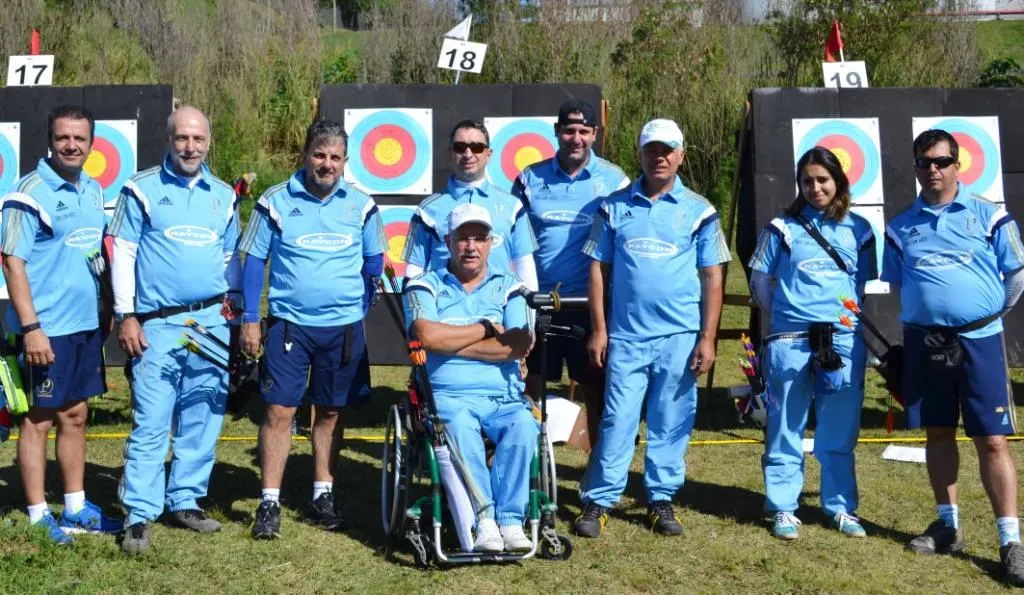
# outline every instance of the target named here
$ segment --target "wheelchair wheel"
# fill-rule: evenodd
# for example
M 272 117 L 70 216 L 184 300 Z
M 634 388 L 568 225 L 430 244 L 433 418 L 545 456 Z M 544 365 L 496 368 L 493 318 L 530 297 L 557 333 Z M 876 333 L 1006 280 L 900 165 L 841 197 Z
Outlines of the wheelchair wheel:
M 540 547 L 539 557 L 548 560 L 567 560 L 572 556 L 573 550 L 573 544 L 570 537 L 562 534 L 557 534 L 554 539 L 549 539 L 545 538 L 541 540 Z
M 401 536 L 403 520 L 406 511 L 410 472 L 407 461 L 409 448 L 404 436 L 401 409 L 397 404 L 388 409 L 385 431 L 385 437 L 382 456 L 381 493 L 381 516 L 382 528 L 386 536 L 398 540 Z

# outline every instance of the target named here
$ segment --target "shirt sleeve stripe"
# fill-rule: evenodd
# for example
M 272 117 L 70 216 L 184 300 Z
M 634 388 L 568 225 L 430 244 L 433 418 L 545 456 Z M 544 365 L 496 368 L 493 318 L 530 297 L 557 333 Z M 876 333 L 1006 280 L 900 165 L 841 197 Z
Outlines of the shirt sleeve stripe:
M 11 207 L 31 214 L 39 219 L 41 226 L 48 234 L 53 235 L 52 221 L 47 211 L 31 196 L 27 194 L 19 192 L 10 192 L 3 201 L 3 208 Z
M 149 224 L 151 220 L 151 212 L 149 200 L 139 186 L 130 178 L 125 184 L 122 190 L 122 193 L 132 198 L 139 203 L 145 222 Z
M 902 258 L 903 254 L 903 249 L 902 244 L 893 228 L 887 225 L 886 228 L 886 241 L 892 248 L 896 250 L 900 257 Z
M 2 247 L 0 247 L 0 251 L 4 254 L 14 254 L 21 235 L 21 220 L 24 215 L 22 210 L 18 209 L 14 209 L 4 214 L 7 219 L 6 233 L 4 234 Z

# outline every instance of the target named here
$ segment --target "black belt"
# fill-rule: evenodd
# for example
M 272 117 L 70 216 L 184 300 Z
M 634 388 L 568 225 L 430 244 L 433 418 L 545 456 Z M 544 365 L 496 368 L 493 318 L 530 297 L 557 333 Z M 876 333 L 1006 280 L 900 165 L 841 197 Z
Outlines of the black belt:
M 200 311 L 218 304 L 222 304 L 225 296 L 223 293 L 202 301 L 190 304 L 161 308 L 154 311 L 138 314 L 137 318 L 140 324 L 144 324 L 146 321 L 158 318 L 165 318 L 183 313 Z

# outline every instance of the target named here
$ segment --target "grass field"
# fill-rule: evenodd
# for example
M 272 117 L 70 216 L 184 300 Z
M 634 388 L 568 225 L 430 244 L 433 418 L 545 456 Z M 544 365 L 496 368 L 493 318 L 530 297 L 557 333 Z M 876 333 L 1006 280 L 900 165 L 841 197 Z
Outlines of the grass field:
M 434 593 L 637 592 L 796 593 L 885 592 L 932 593 L 988 593 L 999 590 L 995 527 L 980 481 L 973 449 L 963 444 L 961 513 L 969 548 L 962 556 L 923 558 L 904 551 L 903 543 L 930 522 L 934 511 L 923 465 L 883 461 L 879 456 L 890 439 L 920 438 L 917 432 L 884 433 L 884 400 L 875 375 L 869 377 L 862 436 L 882 440 L 858 446 L 861 507 L 869 538 L 852 541 L 827 528 L 818 508 L 818 465 L 808 456 L 807 479 L 800 515 L 804 522 L 799 542 L 785 544 L 770 537 L 762 510 L 761 444 L 708 444 L 712 441 L 760 438 L 760 431 L 737 425 L 731 402 L 718 387 L 707 397 L 688 457 L 687 482 L 676 499 L 688 532 L 680 539 L 654 537 L 643 525 L 642 449 L 638 449 L 626 493 L 600 541 L 576 541 L 575 555 L 567 562 L 531 561 L 527 563 L 426 572 L 415 569 L 404 551 L 394 561 L 384 560 L 379 522 L 379 444 L 384 408 L 401 397 L 406 371 L 400 368 L 374 368 L 375 396 L 372 405 L 348 414 L 349 430 L 336 493 L 345 503 L 350 529 L 342 534 L 328 534 L 301 522 L 311 486 L 311 453 L 308 441 L 295 441 L 282 495 L 284 510 L 283 539 L 270 543 L 251 541 L 249 532 L 260 489 L 255 443 L 252 439 L 261 413 L 257 405 L 226 422 L 206 506 L 226 525 L 219 535 L 199 535 L 157 524 L 151 553 L 138 558 L 124 557 L 110 537 L 81 537 L 73 549 L 57 549 L 29 530 L 11 443 L 0 445 L 0 592 L 129 592 Z M 91 500 L 108 507 L 116 502 L 123 438 L 92 439 L 88 446 L 86 487 Z M 130 428 L 129 400 L 123 376 L 112 370 L 111 393 L 95 403 L 91 432 L 116 436 Z M 572 447 L 557 447 L 561 506 L 559 525 L 564 531 L 579 509 L 577 488 L 586 457 Z M 49 501 L 59 510 L 61 489 L 55 463 L 48 474 Z M 735 366 L 722 365 L 716 383 L 725 386 L 741 381 Z M 727 307 L 726 326 L 740 326 L 746 311 Z M 722 344 L 720 360 L 736 361 L 738 345 Z M 742 281 L 734 275 L 729 284 L 732 291 L 742 291 Z M 1024 452 L 1024 444 L 1013 442 L 1014 455 Z

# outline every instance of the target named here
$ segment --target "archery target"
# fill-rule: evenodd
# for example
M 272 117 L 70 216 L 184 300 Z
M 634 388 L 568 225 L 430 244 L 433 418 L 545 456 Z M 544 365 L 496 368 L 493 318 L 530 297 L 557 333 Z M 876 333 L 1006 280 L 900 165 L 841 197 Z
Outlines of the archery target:
M 20 148 L 20 123 L 14 122 L 0 123 L 0 196 L 12 189 L 20 176 L 19 164 Z
M 965 187 L 968 192 L 979 195 L 990 201 L 1000 203 L 1005 201 L 1002 175 L 998 117 L 914 117 L 912 126 L 914 138 L 928 129 L 940 129 L 951 133 L 959 146 L 959 180 Z M 921 190 L 919 183 L 916 190 Z
M 99 183 L 106 196 L 118 194 L 126 181 L 137 171 L 137 120 L 96 120 L 95 125 L 95 132 L 92 149 L 84 165 L 85 172 Z
M 402 259 L 404 252 L 411 219 L 415 210 L 413 206 L 397 205 L 380 205 L 379 208 L 386 240 L 386 250 L 385 255 L 387 260 L 394 268 L 397 278 L 399 288 L 405 275 L 406 262 Z M 391 290 L 389 282 L 385 279 L 385 286 L 387 290 Z
M 521 171 L 530 165 L 554 156 L 557 150 L 557 139 L 554 132 L 554 126 L 558 117 L 502 118 L 485 118 L 484 123 L 491 137 L 492 155 L 486 170 L 488 181 L 506 191 L 510 191 L 515 180 Z
M 792 120 L 794 155 L 794 167 L 802 155 L 815 146 L 822 146 L 833 152 L 839 160 L 850 182 L 851 202 L 859 204 L 884 204 L 884 198 L 882 182 L 878 118 L 860 118 L 856 119 L 796 119 Z
M 885 231 L 885 219 L 883 206 L 853 205 L 850 210 L 865 218 L 870 224 L 875 236 L 875 255 L 878 275 L 881 275 L 883 258 Z M 877 279 L 867 282 L 865 290 L 867 294 L 890 294 L 889 284 Z
M 345 131 L 349 135 L 348 148 L 349 157 L 345 171 L 346 180 L 369 194 L 399 194 L 426 195 L 430 193 L 432 185 L 432 109 L 350 109 L 345 111 Z

